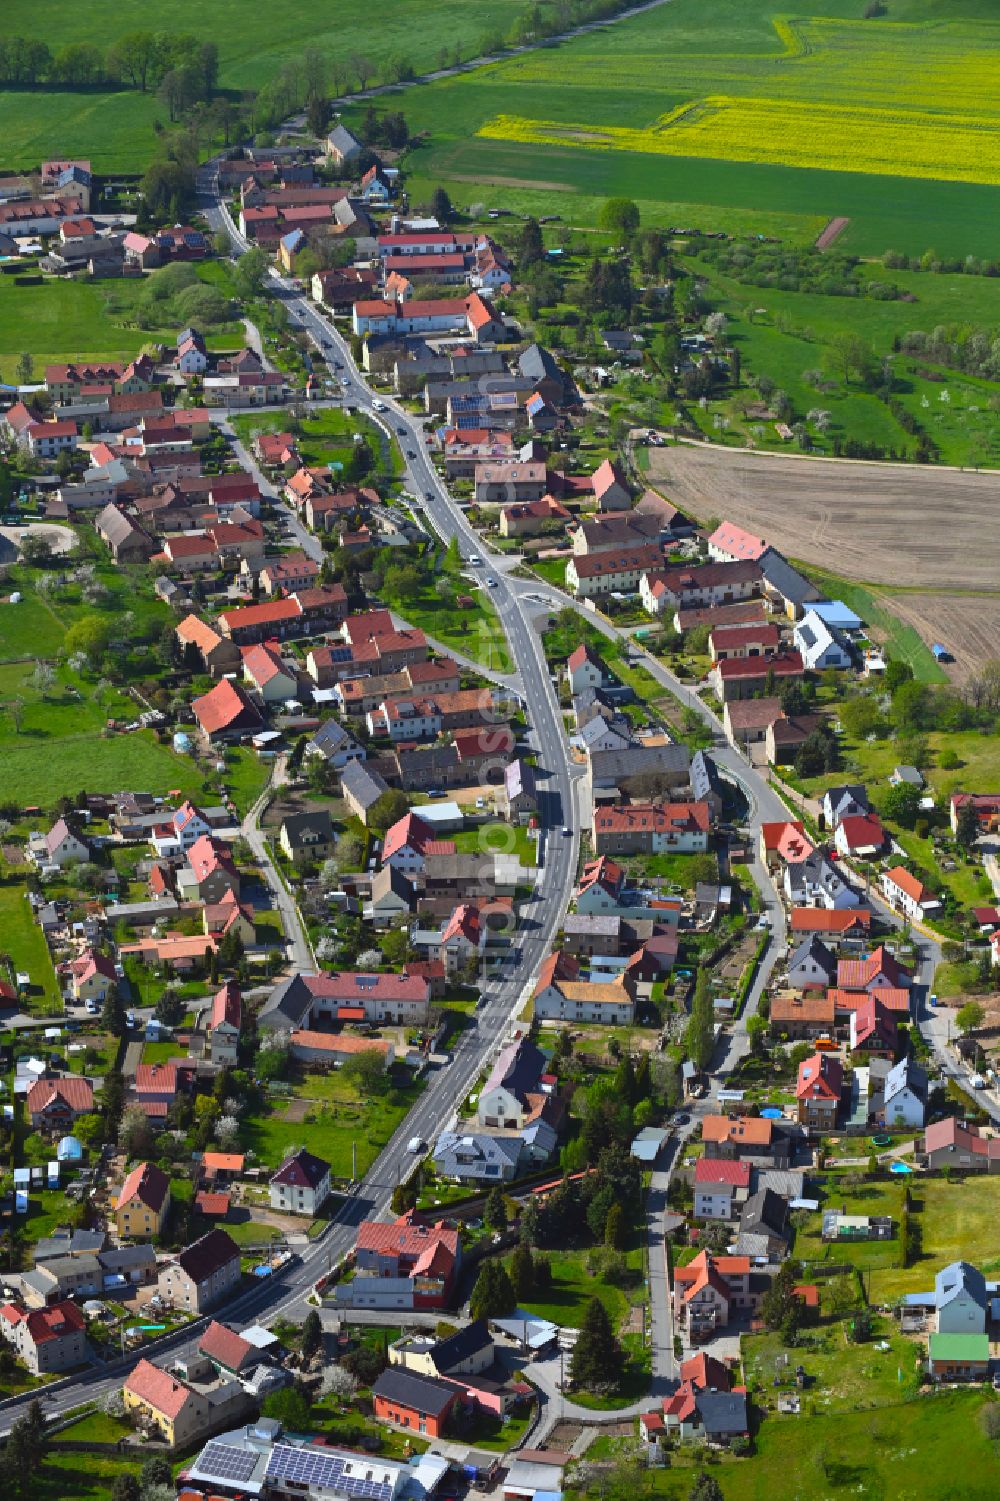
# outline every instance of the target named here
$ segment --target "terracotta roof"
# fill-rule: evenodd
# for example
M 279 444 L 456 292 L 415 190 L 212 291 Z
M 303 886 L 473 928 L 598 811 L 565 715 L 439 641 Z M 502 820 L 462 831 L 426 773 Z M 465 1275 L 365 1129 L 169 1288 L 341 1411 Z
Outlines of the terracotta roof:
M 205 1152 L 202 1156 L 202 1165 L 203 1169 L 219 1170 L 239 1173 L 243 1171 L 245 1159 L 242 1154 L 237 1154 L 213 1152 Z
M 883 882 L 891 882 L 913 901 L 918 903 L 922 903 L 930 899 L 933 895 L 927 887 L 901 865 L 897 865 L 884 874 L 882 878 Z
M 145 1064 L 141 1063 L 137 1066 L 135 1078 L 135 1092 L 150 1092 L 158 1094 L 175 1094 L 177 1087 L 177 1064 L 170 1062 Z
M 210 1024 L 213 1029 L 225 1021 L 239 1030 L 242 1020 L 241 991 L 235 980 L 223 985 L 214 995 L 210 1016 Z
M 769 549 L 769 543 L 731 522 L 722 521 L 708 539 L 709 546 L 714 545 L 734 558 L 745 559 L 756 561 Z
M 791 829 L 801 835 L 804 834 L 804 824 L 800 821 L 780 820 L 778 821 L 764 822 L 760 825 L 764 849 L 770 851 L 777 851 L 781 840 L 786 830 Z
M 317 1051 L 324 1051 L 334 1055 L 354 1055 L 369 1051 L 387 1055 L 392 1045 L 383 1039 L 358 1037 L 347 1033 L 333 1033 L 297 1028 L 290 1036 L 291 1044 Z M 338 1019 L 363 1020 L 365 1012 L 363 1008 L 339 1008 L 344 1011 L 357 1010 L 358 1016 L 341 1018 L 338 1010 Z
M 223 678 L 211 691 L 193 700 L 192 709 L 203 731 L 209 735 L 232 726 L 243 716 L 248 716 L 250 723 L 260 725 L 261 719 L 260 714 L 241 686 L 229 679 Z
M 230 1195 L 223 1192 L 211 1192 L 202 1190 L 197 1193 L 195 1199 L 195 1206 L 205 1217 L 224 1217 L 228 1214 L 231 1203 Z
M 217 1321 L 213 1320 L 203 1334 L 198 1345 L 198 1351 L 232 1372 L 239 1371 L 248 1356 L 256 1359 L 256 1347 L 242 1337 L 238 1333 Z
M 664 834 L 683 832 L 708 832 L 711 822 L 708 805 L 704 802 L 677 803 L 617 805 L 600 807 L 594 811 L 594 833 L 626 833 L 647 831 Z
M 705 1142 L 723 1143 L 728 1142 L 743 1142 L 753 1145 L 770 1145 L 774 1134 L 774 1122 L 758 1117 L 742 1117 L 734 1119 L 721 1115 L 707 1115 L 702 1120 L 702 1137 Z
M 844 933 L 859 927 L 866 930 L 870 928 L 871 914 L 867 909 L 858 909 L 838 911 L 822 908 L 796 907 L 791 910 L 791 928 L 793 932 L 815 932 Z
M 27 1327 L 33 1341 L 36 1346 L 78 1333 L 86 1328 L 86 1322 L 80 1309 L 70 1300 L 62 1300 L 43 1309 L 28 1311 L 26 1315 Z
M 806 996 L 776 996 L 772 999 L 770 1007 L 770 1021 L 777 1023 L 791 1023 L 800 1022 L 815 1025 L 833 1026 L 835 1014 L 835 1006 L 830 994 Z
M 54 1101 L 62 1101 L 76 1114 L 88 1113 L 93 1107 L 93 1086 L 88 1079 L 80 1077 L 67 1077 L 58 1079 L 40 1078 L 32 1085 L 26 1097 L 28 1111 L 32 1114 L 38 1113 Z
M 904 988 L 911 977 L 898 963 L 893 955 L 880 945 L 865 959 L 843 959 L 838 962 L 837 973 L 837 986 L 843 989 L 867 989 L 877 978 L 885 976 L 891 988 Z
M 191 1395 L 191 1389 L 174 1376 L 144 1358 L 139 1363 L 125 1380 L 125 1388 L 157 1412 L 172 1420 L 177 1418 Z
M 440 1245 L 446 1249 L 454 1260 L 458 1256 L 459 1240 L 457 1231 L 437 1226 L 429 1226 L 415 1222 L 410 1215 L 405 1215 L 390 1223 L 366 1220 L 359 1225 L 356 1245 L 358 1250 L 416 1260 L 423 1256 L 427 1250 Z

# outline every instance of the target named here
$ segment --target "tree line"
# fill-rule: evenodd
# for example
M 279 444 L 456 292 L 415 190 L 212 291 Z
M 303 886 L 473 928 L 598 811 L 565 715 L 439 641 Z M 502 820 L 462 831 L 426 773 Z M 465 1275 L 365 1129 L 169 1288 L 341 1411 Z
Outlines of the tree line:
M 131 88 L 143 93 L 166 87 L 168 97 L 180 89 L 202 98 L 212 98 L 218 79 L 218 45 L 184 33 L 137 31 L 127 33 L 105 49 L 89 42 L 73 42 L 53 51 L 44 41 L 18 36 L 0 37 L 0 86 L 11 88 L 46 86 L 55 89 L 77 89 L 115 86 Z

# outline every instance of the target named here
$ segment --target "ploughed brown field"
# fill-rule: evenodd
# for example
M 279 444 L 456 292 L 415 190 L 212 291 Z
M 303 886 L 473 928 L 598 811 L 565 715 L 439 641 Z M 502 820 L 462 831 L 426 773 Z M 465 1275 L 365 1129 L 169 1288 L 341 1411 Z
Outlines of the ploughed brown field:
M 955 676 L 964 676 L 987 658 L 1000 656 L 1000 476 L 928 468 L 793 458 L 683 444 L 650 451 L 649 481 L 700 522 L 712 516 L 732 520 L 766 539 L 788 556 L 884 591 L 893 611 L 917 629 L 927 642 L 944 641 L 955 656 Z M 919 591 L 896 595 L 895 588 Z

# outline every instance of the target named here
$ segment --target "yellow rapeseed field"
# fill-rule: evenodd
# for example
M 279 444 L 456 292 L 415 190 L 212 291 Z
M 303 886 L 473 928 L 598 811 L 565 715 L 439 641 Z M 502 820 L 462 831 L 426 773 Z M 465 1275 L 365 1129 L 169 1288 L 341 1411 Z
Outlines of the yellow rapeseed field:
M 686 157 L 695 157 L 1000 185 L 1000 117 L 896 108 L 851 107 L 786 99 L 713 95 L 681 106 L 645 128 L 560 123 L 501 114 L 484 123 L 477 134 L 490 139 Z

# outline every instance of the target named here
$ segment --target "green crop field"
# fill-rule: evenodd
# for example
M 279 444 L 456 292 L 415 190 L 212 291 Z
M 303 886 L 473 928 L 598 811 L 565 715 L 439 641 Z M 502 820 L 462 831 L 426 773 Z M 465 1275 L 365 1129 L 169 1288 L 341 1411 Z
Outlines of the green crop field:
M 173 0 L 163 22 L 173 31 L 217 43 L 220 59 L 219 86 L 237 100 L 243 90 L 258 90 L 308 47 L 346 59 L 356 52 L 372 60 L 374 78 L 387 57 L 404 56 L 419 70 L 436 66 L 442 46 L 471 56 L 485 31 L 496 26 L 493 13 L 452 0 L 435 0 L 431 7 L 418 0 L 395 0 L 379 12 L 377 28 L 363 0 L 343 0 L 333 9 L 322 0 L 300 0 L 293 8 L 248 4 L 243 0 L 216 0 L 209 11 L 195 0 Z M 89 90 L 0 90 L 0 156 L 4 169 L 30 167 L 49 157 L 89 157 L 99 172 L 142 172 L 156 148 L 155 124 L 167 121 L 167 108 L 151 93 L 99 89 Z M 65 0 L 48 0 L 42 17 L 31 0 L 4 0 L 3 34 L 36 37 L 41 20 L 53 52 L 65 43 L 90 42 L 103 50 L 128 31 L 158 28 L 159 18 L 146 15 L 134 1 L 92 0 L 76 6 Z
M 764 0 L 722 0 L 708 11 L 695 0 L 671 0 L 670 4 L 555 48 L 547 48 L 409 93 L 404 104 L 411 127 L 427 132 L 428 142 L 410 154 L 410 166 L 423 180 L 444 179 L 459 201 L 487 202 L 485 184 L 542 197 L 570 223 L 593 224 L 596 204 L 607 193 L 636 197 L 647 221 L 743 231 L 749 216 L 762 219 L 761 231 L 811 239 L 829 217 L 850 218 L 842 247 L 875 254 L 890 246 L 923 251 L 932 237 L 940 254 L 993 253 L 1000 196 L 1000 69 L 995 7 L 973 0 L 946 9 L 938 0 L 899 0 L 886 18 L 864 21 L 854 0 L 822 0 L 804 17 L 788 18 Z

